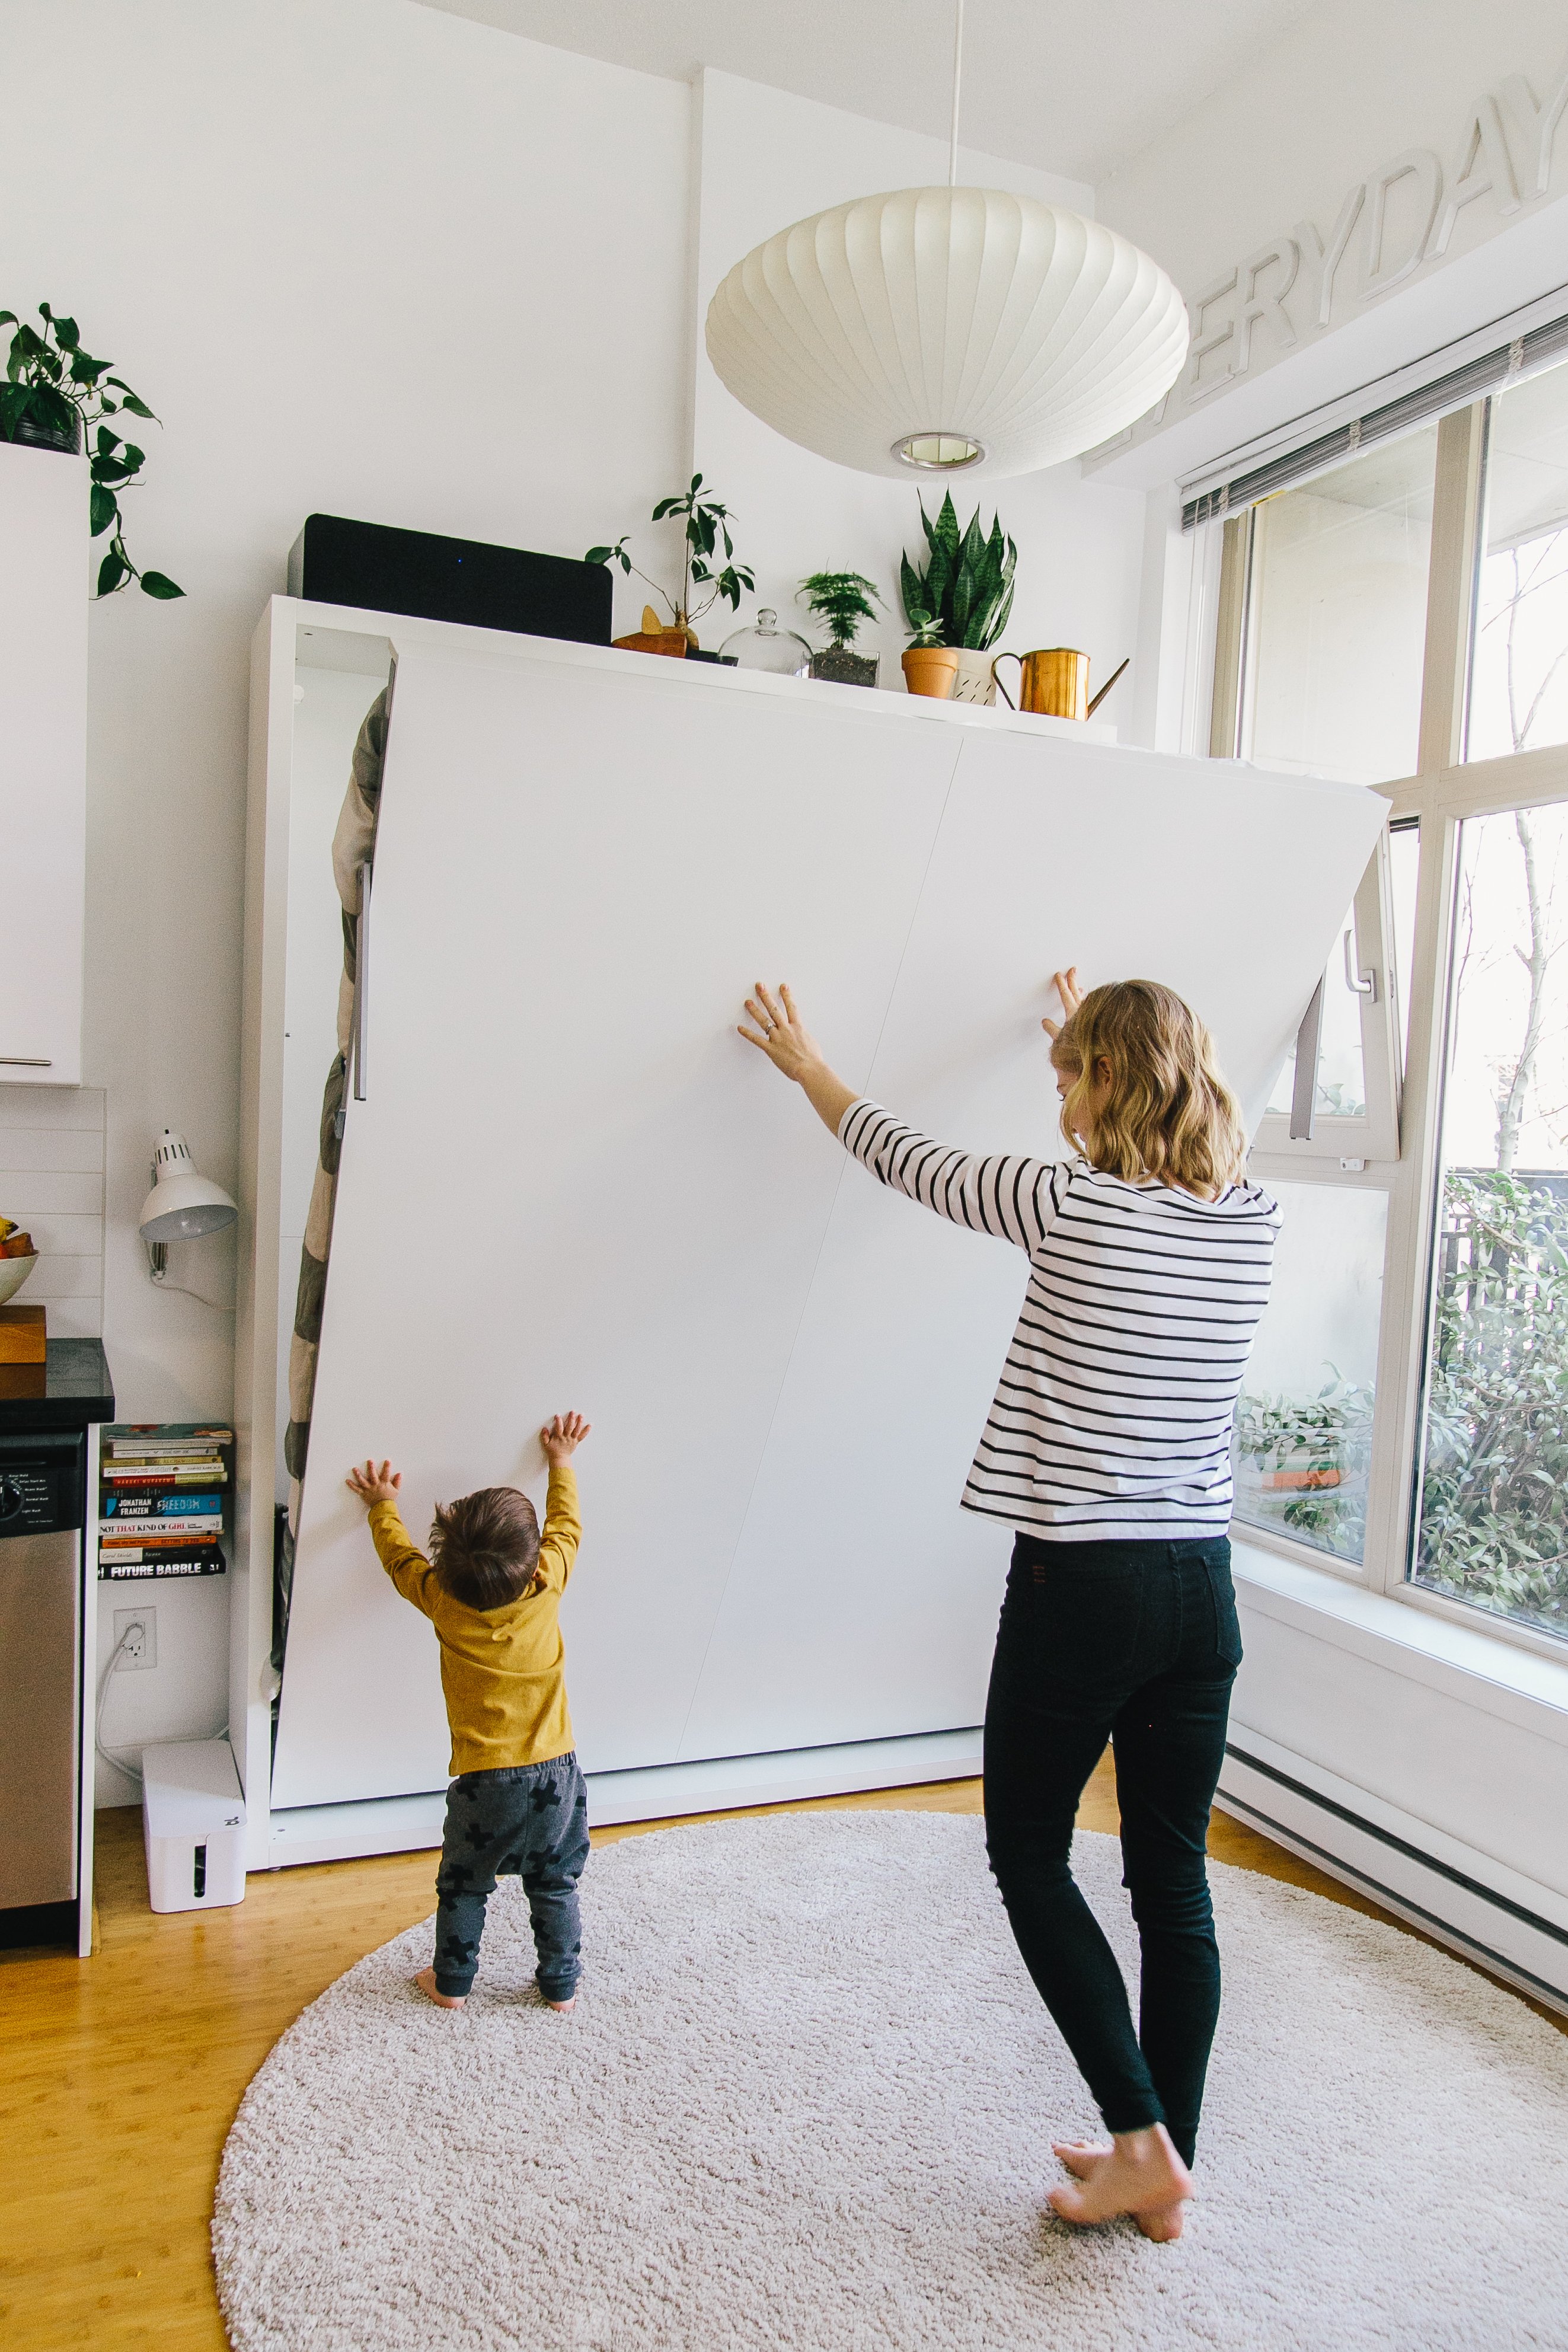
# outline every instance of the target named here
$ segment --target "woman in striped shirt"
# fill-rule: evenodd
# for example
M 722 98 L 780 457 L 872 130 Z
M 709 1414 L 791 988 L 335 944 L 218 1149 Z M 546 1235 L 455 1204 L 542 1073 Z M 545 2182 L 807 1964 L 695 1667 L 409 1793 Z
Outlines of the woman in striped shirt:
M 826 1125 L 878 1181 L 944 1217 L 1024 1249 L 1031 1270 L 1019 1318 L 962 1502 L 1017 1530 L 987 1706 L 984 1779 L 988 1855 L 1024 1961 L 1100 2105 L 1111 2145 L 1056 2144 L 1073 2181 L 1050 2192 L 1061 2215 L 1086 2224 L 1130 2213 L 1151 2239 L 1179 2236 L 1219 1994 L 1219 1967 L 1206 1871 L 1206 1828 L 1223 1757 L 1230 1688 L 1242 1654 L 1228 1560 L 1231 1427 L 1245 1360 L 1268 1293 L 1279 1209 L 1241 1176 L 1246 1138 L 1205 1027 L 1169 989 L 1138 980 L 1079 992 L 1073 971 L 1055 976 L 1066 1018 L 1048 1030 L 1070 1157 L 1053 1163 L 1007 1156 L 978 1158 L 935 1143 L 841 1084 L 803 1027 L 789 990 L 755 989 L 740 1033 L 801 1087 Z M 1077 1801 L 1109 1738 L 1113 1745 L 1125 1875 L 1143 1953 L 1137 2031 L 1115 1957 L 1070 1873 Z

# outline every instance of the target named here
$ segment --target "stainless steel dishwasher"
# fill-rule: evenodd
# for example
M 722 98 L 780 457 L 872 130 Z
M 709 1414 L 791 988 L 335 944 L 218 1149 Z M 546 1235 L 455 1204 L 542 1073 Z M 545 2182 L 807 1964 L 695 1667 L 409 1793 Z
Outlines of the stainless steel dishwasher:
M 57 1932 L 72 1932 L 77 1897 L 80 1659 L 85 1441 L 79 1430 L 0 1433 L 0 1942 L 49 1941 Z

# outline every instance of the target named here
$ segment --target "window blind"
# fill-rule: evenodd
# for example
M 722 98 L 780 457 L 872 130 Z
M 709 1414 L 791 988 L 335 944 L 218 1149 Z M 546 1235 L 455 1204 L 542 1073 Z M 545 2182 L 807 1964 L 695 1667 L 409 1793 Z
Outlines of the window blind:
M 1181 522 L 1184 532 L 1237 514 L 1262 499 L 1348 459 L 1375 442 L 1393 437 L 1501 389 L 1568 356 L 1568 312 L 1564 311 L 1469 358 L 1418 385 L 1314 434 L 1243 466 L 1233 475 L 1184 499 Z

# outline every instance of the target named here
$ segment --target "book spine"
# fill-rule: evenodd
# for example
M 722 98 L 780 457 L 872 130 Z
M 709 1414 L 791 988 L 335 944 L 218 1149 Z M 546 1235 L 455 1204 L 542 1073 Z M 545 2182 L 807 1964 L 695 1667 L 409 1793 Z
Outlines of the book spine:
M 111 1538 L 120 1536 L 130 1541 L 152 1538 L 175 1540 L 193 1533 L 221 1533 L 224 1524 L 221 1513 L 206 1513 L 178 1519 L 119 1517 L 100 1519 L 99 1538 Z
M 215 1468 L 206 1465 L 202 1470 L 136 1470 L 129 1475 L 123 1470 L 107 1470 L 103 1475 L 103 1490 L 108 1494 L 200 1494 L 229 1487 L 221 1462 Z
M 222 1514 L 223 1502 L 221 1493 L 171 1491 L 163 1493 L 139 1493 L 127 1496 L 113 1493 L 102 1497 L 102 1515 L 106 1519 L 116 1517 L 182 1518 Z
M 103 1464 L 99 1473 L 106 1480 L 120 1486 L 154 1479 L 193 1481 L 209 1479 L 214 1486 L 225 1483 L 227 1475 L 226 1465 L 219 1458 L 200 1457 L 186 1461 L 150 1461 L 127 1465 Z
M 167 1576 L 205 1576 L 225 1573 L 227 1565 L 224 1554 L 215 1546 L 201 1549 L 153 1551 L 142 1555 L 133 1549 L 101 1556 L 98 1577 L 102 1581 L 138 1580 Z

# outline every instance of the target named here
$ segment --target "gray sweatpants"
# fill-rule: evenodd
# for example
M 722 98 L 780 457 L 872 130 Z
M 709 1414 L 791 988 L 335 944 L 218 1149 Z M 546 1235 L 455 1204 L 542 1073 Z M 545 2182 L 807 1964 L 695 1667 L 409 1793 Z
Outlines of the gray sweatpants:
M 452 1998 L 467 1994 L 476 1976 L 487 1902 L 500 1874 L 520 1877 L 528 1899 L 540 1991 L 552 2001 L 570 1998 L 580 1976 L 580 1927 L 577 1885 L 589 1853 L 585 1784 L 573 1752 L 544 1762 L 463 1774 L 449 1784 L 437 1894 L 434 1974 L 437 1990 Z

